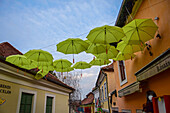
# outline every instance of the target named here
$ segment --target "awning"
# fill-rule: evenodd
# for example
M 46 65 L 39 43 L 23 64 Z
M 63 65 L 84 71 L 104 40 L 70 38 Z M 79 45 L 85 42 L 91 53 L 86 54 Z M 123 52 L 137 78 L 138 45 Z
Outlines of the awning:
M 122 89 L 118 91 L 118 96 L 121 97 L 128 95 L 140 90 L 139 87 L 140 82 L 135 82 Z
M 168 50 L 163 53 L 151 62 L 145 66 L 137 72 L 135 74 L 137 78 L 138 81 L 141 81 L 149 78 L 161 72 L 170 68 L 170 47 Z

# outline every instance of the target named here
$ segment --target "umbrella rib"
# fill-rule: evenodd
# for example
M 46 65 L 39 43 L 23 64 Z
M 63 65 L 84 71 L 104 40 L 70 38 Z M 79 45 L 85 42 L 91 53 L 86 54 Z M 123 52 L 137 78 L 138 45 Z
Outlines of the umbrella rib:
M 124 35 L 124 33 L 117 30 L 115 30 L 115 31 L 120 33 Z M 112 28 L 108 29 L 110 28 L 107 29 L 108 31 L 113 29 Z
M 113 33 L 108 30 L 115 38 L 117 41 L 118 42 L 117 38 L 116 37 Z
M 58 49 L 59 49 L 65 45 L 65 41 L 64 43 L 63 41 L 64 44 L 61 45 Z M 60 42 L 58 45 L 61 44 Z
M 93 41 L 93 43 L 95 39 L 96 41 L 97 36 L 103 31 L 101 30 L 94 39 Z
M 42 53 L 45 57 L 48 63 L 48 60 L 45 54 L 43 53 Z
M 84 47 L 84 45 L 78 42 L 76 43 L 80 44 L 85 50 L 88 48 Z
M 149 19 L 148 19 L 144 21 L 139 24 L 138 27 L 145 22 L 151 20 Z M 136 21 L 135 22 L 136 24 Z
M 139 28 L 139 29 L 147 34 L 152 38 L 153 38 L 150 34 L 143 30 Z
M 66 54 L 68 54 L 67 51 L 70 45 L 71 45 L 71 41 L 70 43 L 67 47 L 65 55 Z
M 132 28 L 134 29 L 132 29 L 127 31 L 125 34 L 134 30 L 135 29 L 137 29 L 131 26 L 126 26 Z

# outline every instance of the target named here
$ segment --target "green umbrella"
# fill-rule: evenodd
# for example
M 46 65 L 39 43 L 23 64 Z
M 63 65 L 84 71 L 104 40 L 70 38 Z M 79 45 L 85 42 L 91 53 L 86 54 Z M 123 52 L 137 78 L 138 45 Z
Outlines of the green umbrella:
M 119 40 L 123 38 L 125 35 L 123 31 L 120 27 L 115 26 L 111 26 L 105 25 L 106 26 L 99 27 L 92 29 L 86 38 L 92 42 L 92 43 L 107 44 L 115 42 L 119 42 Z
M 92 67 L 91 66 L 89 63 L 81 61 L 77 62 L 76 63 L 73 67 L 73 68 L 78 69 L 84 69 Z
M 81 61 L 78 62 L 72 67 L 76 69 L 81 69 L 81 77 L 82 75 L 82 69 L 90 68 L 91 66 L 89 63 Z
M 134 58 L 136 56 L 134 54 L 126 53 L 119 52 L 116 58 L 112 59 L 114 60 L 118 60 L 121 61 L 122 60 L 126 60 Z
M 24 54 L 27 58 L 38 62 L 52 62 L 53 61 L 53 57 L 49 52 L 41 50 L 37 50 L 33 49 L 35 50 L 31 50 Z
M 156 24 L 154 23 L 152 19 L 136 19 L 134 20 L 123 27 L 123 30 L 126 36 L 127 37 L 125 37 L 121 40 L 124 40 L 126 43 L 131 44 L 140 44 L 144 45 L 145 42 L 153 38 L 154 38 L 155 32 L 156 32 L 158 28 Z
M 40 79 L 44 77 L 44 76 L 48 74 L 49 71 L 44 71 L 40 70 L 36 73 L 35 78 L 35 79 L 39 80 Z
M 144 46 L 138 45 L 128 44 L 123 41 L 122 41 L 118 43 L 117 48 L 117 49 L 123 53 L 131 53 L 132 54 L 139 51 L 144 51 L 142 50 L 146 47 Z
M 107 60 L 100 59 L 96 59 L 94 60 L 93 60 L 89 63 L 92 65 L 100 65 L 98 66 L 105 65 L 111 63 L 111 61 Z
M 10 63 L 22 68 L 29 70 L 35 68 L 36 68 L 36 64 L 32 61 L 26 58 L 25 56 L 21 55 L 11 55 L 7 57 L 6 60 L 7 62 L 11 62 Z
M 109 50 L 108 48 L 108 53 L 102 53 L 98 55 L 94 55 L 99 59 L 101 59 L 105 60 L 115 58 L 117 56 L 118 52 L 115 48 L 114 46 L 110 46 Z
M 53 63 L 54 67 L 59 68 L 64 68 L 71 67 L 72 63 L 66 59 L 58 59 L 60 60 L 55 60 Z
M 73 64 L 74 62 L 74 54 L 77 54 L 86 50 L 87 50 L 87 49 L 89 45 L 88 43 L 78 38 L 70 38 L 57 44 L 57 51 L 61 52 L 65 54 L 73 54 Z
M 54 67 L 52 62 L 38 62 L 34 61 L 38 69 L 42 71 L 54 71 Z
M 91 43 L 86 51 L 86 53 L 98 54 L 96 55 L 106 52 L 106 49 L 107 51 L 110 47 L 110 46 L 108 43 L 107 45 L 101 44 L 97 44 Z
M 74 68 L 72 67 L 69 67 L 65 68 L 55 68 L 55 71 L 58 72 L 69 72 L 74 70 Z

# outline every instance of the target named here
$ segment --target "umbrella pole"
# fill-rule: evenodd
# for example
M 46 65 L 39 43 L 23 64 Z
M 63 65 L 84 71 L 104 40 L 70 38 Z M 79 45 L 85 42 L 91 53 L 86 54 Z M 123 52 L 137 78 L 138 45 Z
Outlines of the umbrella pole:
M 74 53 L 73 55 L 73 64 L 74 62 Z
M 81 78 L 82 76 L 82 68 L 81 70 Z

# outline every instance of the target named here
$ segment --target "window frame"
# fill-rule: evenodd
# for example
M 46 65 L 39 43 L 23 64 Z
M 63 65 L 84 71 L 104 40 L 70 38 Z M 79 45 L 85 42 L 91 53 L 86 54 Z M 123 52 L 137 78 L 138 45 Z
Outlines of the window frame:
M 44 109 L 44 113 L 46 113 L 46 107 L 47 97 L 52 97 L 53 98 L 52 101 L 52 113 L 55 113 L 55 95 L 47 93 L 45 95 L 45 100 Z
M 107 89 L 106 82 L 104 83 L 105 95 L 105 100 L 107 97 Z
M 102 100 L 104 100 L 104 95 L 103 84 L 102 87 Z
M 26 89 L 20 88 L 18 99 L 18 103 L 16 113 L 19 113 L 20 109 L 21 100 L 22 94 L 23 93 L 33 94 L 32 101 L 31 113 L 35 113 L 36 105 L 37 91 L 30 90 Z
M 119 74 L 120 86 L 125 85 L 123 84 L 127 83 L 127 77 L 126 70 L 125 63 L 122 59 L 124 67 L 125 78 L 126 79 L 122 81 L 122 78 L 120 70 L 119 61 L 118 61 L 117 65 L 118 63 L 118 70 Z

